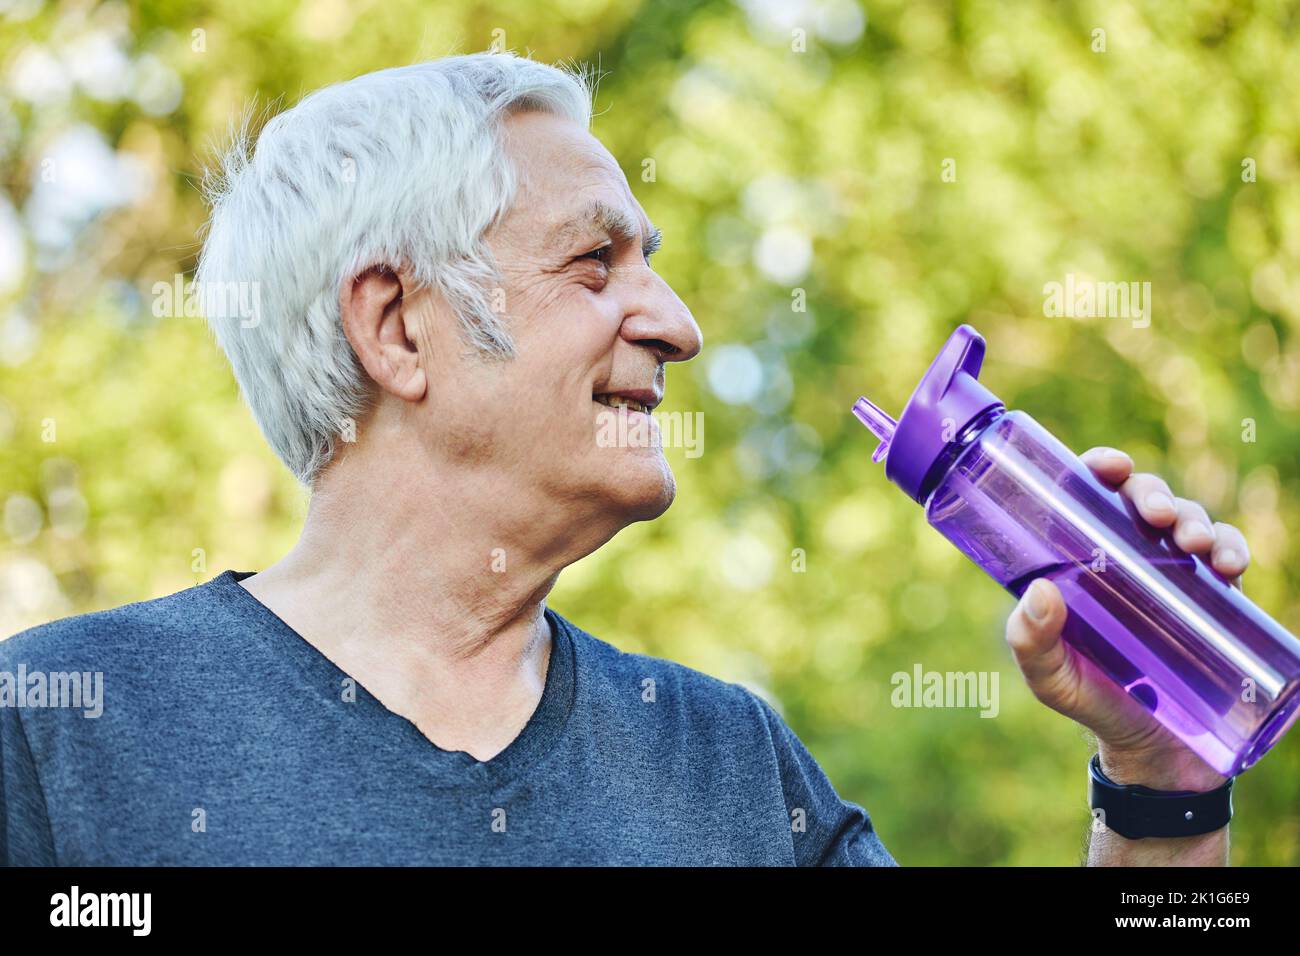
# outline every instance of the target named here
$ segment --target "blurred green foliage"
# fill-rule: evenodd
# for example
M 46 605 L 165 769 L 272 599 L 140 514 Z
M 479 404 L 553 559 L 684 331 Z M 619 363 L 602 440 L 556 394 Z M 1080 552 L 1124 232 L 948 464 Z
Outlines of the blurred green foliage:
M 66 614 L 157 596 L 234 568 L 263 568 L 290 547 L 303 518 L 306 497 L 263 444 L 201 319 L 153 317 L 153 284 L 193 270 L 204 213 L 195 183 L 206 152 L 250 98 L 290 105 L 307 91 L 366 71 L 499 44 L 549 62 L 579 60 L 602 68 L 594 132 L 611 148 L 667 242 L 655 264 L 693 310 L 707 337 L 702 358 L 673 372 L 664 411 L 704 411 L 704 455 L 668 450 L 681 490 L 664 518 L 631 529 L 563 575 L 551 605 L 603 639 L 751 685 L 776 703 L 845 796 L 866 806 L 898 860 L 913 864 L 1074 864 L 1086 827 L 1084 733 L 1030 698 L 1001 637 L 1012 601 L 925 524 L 921 510 L 885 481 L 867 434 L 847 413 L 859 393 L 896 412 L 950 329 L 969 320 L 990 340 L 983 379 L 1012 406 L 1026 409 L 1073 448 L 1114 444 L 1247 533 L 1255 555 L 1246 590 L 1293 631 L 1300 631 L 1300 425 L 1300 49 L 1296 3 L 998 3 L 885 0 L 862 9 L 849 0 L 523 3 L 342 0 L 109 4 L 12 2 L 0 38 L 0 359 L 1 633 Z M 1300 863 L 1300 733 L 1293 733 L 1238 784 L 1233 859 L 1236 864 Z M 890 676 L 919 664 L 932 670 L 1000 672 L 1001 712 L 893 709 Z M 1151 282 L 1153 322 L 1044 317 L 1044 285 L 1069 275 Z M 73 129 L 92 132 L 120 196 L 98 196 L 69 141 Z M 69 226 L 47 235 L 53 208 Z

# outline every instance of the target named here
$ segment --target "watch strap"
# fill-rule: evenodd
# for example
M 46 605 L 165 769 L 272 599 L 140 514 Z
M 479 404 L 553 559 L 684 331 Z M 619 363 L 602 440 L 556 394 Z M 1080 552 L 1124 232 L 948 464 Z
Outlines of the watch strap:
M 1102 772 L 1098 755 L 1093 755 L 1089 764 L 1089 801 L 1094 811 L 1103 811 L 1097 819 L 1109 829 L 1128 839 L 1188 837 L 1213 832 L 1228 824 L 1232 816 L 1231 792 L 1234 778 L 1228 778 L 1224 784 L 1212 791 L 1160 791 L 1140 785 L 1121 785 L 1112 781 Z

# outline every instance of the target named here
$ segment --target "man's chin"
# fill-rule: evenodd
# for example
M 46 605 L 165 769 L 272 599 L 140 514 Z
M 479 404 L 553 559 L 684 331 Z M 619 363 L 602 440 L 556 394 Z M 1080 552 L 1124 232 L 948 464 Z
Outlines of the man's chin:
M 675 476 L 661 456 L 657 463 L 639 462 L 635 467 L 623 469 L 606 484 L 605 491 L 621 514 L 630 522 L 652 520 L 660 516 L 671 506 L 676 494 Z

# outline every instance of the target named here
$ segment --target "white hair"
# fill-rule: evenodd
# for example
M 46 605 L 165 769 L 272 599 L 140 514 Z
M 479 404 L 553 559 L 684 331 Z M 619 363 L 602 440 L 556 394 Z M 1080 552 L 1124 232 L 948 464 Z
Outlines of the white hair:
M 591 115 L 591 78 L 507 53 L 486 53 L 453 57 L 372 73 L 316 91 L 266 124 L 252 149 L 248 117 L 203 183 L 212 212 L 195 278 L 198 294 L 212 307 L 223 289 L 251 290 L 257 314 L 234 316 L 220 306 L 204 310 L 266 440 L 299 480 L 310 486 L 333 456 L 341 433 L 364 413 L 371 387 L 343 331 L 339 306 L 340 285 L 373 266 L 410 268 L 419 283 L 439 291 L 455 309 L 468 342 L 489 354 L 512 356 L 511 340 L 491 306 L 490 285 L 499 279 L 483 235 L 513 204 L 517 180 L 501 144 L 501 120 L 522 109 L 550 112 L 589 126 Z

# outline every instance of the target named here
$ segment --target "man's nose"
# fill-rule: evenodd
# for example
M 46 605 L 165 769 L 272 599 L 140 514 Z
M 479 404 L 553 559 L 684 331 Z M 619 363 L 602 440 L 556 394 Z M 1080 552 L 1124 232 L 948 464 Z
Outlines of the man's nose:
M 691 312 L 667 283 L 659 276 L 651 272 L 641 295 L 625 317 L 620 331 L 623 338 L 631 343 L 653 349 L 661 362 L 674 362 L 687 361 L 699 354 L 702 347 L 702 333 Z

